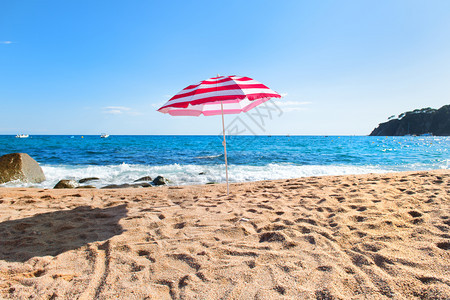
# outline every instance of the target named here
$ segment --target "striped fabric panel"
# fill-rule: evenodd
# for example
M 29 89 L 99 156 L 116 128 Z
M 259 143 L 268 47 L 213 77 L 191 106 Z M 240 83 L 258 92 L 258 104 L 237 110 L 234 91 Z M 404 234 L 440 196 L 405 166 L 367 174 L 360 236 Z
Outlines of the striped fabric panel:
M 189 86 L 184 89 L 175 95 L 173 98 L 177 99 L 183 96 L 189 96 L 189 94 L 195 91 L 200 92 L 204 89 L 225 88 L 225 89 L 229 86 L 234 86 L 234 88 L 240 86 L 249 85 L 247 86 L 255 85 L 259 85 L 266 89 L 267 87 L 256 81 L 252 79 L 247 77 L 230 76 L 228 77 L 221 77 L 217 80 L 212 81 L 211 79 L 205 80 L 197 84 Z
M 280 98 L 280 95 L 259 82 L 248 77 L 234 76 L 222 76 L 205 80 L 197 84 L 188 86 L 170 99 L 170 100 L 158 110 L 164 113 L 168 107 L 186 108 L 190 105 L 195 105 L 213 103 L 218 101 L 221 102 L 237 102 L 243 99 L 247 99 L 251 101 L 263 98 Z
M 169 114 L 173 116 L 198 116 L 202 115 L 207 116 L 220 115 L 222 112 L 222 106 L 219 102 L 214 104 L 198 105 L 190 105 L 186 108 L 176 108 L 172 107 L 164 108 L 161 112 Z M 260 98 L 257 100 L 251 101 L 247 99 L 244 99 L 238 102 L 223 102 L 223 114 L 235 114 L 248 111 L 253 108 L 271 99 L 272 98 Z
M 216 77 L 205 80 L 193 85 L 191 85 L 185 88 L 182 92 L 186 90 L 194 89 L 203 84 L 204 85 L 210 85 L 223 84 L 232 81 L 246 82 L 247 81 L 254 81 L 254 80 L 248 77 L 244 77 L 232 75 L 233 76 L 224 76 Z

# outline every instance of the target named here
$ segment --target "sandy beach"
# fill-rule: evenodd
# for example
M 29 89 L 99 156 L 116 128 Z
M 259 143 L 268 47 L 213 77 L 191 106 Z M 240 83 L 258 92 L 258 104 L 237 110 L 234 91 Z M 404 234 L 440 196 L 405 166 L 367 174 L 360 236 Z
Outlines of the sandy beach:
M 225 195 L 225 185 L 214 185 L 106 190 L 89 189 L 56 190 L 21 188 L 0 188 L 0 297 L 9 299 L 277 299 L 450 299 L 450 169 L 437 171 L 319 177 L 231 184 L 231 195 Z

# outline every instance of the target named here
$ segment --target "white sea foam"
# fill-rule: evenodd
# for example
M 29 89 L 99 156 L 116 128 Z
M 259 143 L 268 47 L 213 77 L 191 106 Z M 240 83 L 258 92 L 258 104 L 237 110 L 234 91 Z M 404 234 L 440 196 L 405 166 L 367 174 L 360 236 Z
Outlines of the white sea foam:
M 221 157 L 224 155 L 222 154 L 218 154 L 220 155 L 215 155 L 203 156 L 199 156 L 195 158 L 202 159 L 211 159 Z
M 139 178 L 145 176 L 155 177 L 159 175 L 169 179 L 172 185 L 186 185 L 205 184 L 209 182 L 225 182 L 226 178 L 224 165 L 181 165 L 177 164 L 158 166 L 121 164 L 120 165 L 98 166 L 93 165 L 87 166 L 65 166 L 43 165 L 42 168 L 47 180 L 39 184 L 34 184 L 15 182 L 11 182 L 0 186 L 18 187 L 21 186 L 29 186 L 45 188 L 52 188 L 60 179 L 72 179 L 77 180 L 88 177 L 97 177 L 101 180 L 87 183 L 87 184 L 101 187 L 110 184 L 115 184 L 130 183 Z M 303 165 L 303 166 L 288 164 L 270 164 L 265 166 L 235 165 L 229 166 L 229 178 L 230 182 L 241 182 L 267 180 L 296 178 L 301 177 L 331 175 L 365 174 L 370 173 L 383 173 L 395 171 L 400 171 L 426 169 L 416 165 L 408 167 L 351 166 L 347 165 Z

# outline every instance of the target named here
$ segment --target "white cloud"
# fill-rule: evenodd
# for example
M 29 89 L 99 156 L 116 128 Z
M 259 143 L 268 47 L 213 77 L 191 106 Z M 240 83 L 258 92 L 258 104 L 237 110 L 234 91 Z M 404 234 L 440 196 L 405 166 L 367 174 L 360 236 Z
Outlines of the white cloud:
M 114 114 L 114 115 L 126 113 L 131 111 L 131 108 L 120 106 L 108 106 L 103 108 L 103 113 L 108 114 Z
M 115 115 L 122 115 L 137 116 L 142 115 L 144 114 L 140 111 L 133 110 L 132 108 L 121 106 L 106 106 L 108 107 L 103 107 L 102 112 L 102 113 L 106 114 Z
M 0 44 L 11 44 L 14 42 L 10 41 L 0 41 Z
M 313 102 L 303 101 L 285 101 L 282 99 L 273 100 L 275 101 L 273 102 L 278 106 L 279 106 L 282 111 L 285 112 L 302 111 L 308 109 L 304 106 L 306 106 L 312 103 Z
M 104 113 L 109 114 L 121 114 L 124 112 L 120 110 L 116 110 L 112 109 L 110 110 L 104 111 Z

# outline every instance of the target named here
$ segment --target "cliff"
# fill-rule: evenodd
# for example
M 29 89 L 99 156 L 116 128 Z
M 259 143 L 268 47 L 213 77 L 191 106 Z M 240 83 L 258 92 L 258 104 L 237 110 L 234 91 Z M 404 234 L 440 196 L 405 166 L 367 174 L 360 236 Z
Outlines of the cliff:
M 387 122 L 382 123 L 371 132 L 370 136 L 401 136 L 409 134 L 412 135 L 419 135 L 427 133 L 430 133 L 435 136 L 450 136 L 450 105 L 446 105 L 437 110 L 429 108 L 418 109 L 400 114 L 397 119 L 392 119 Z

